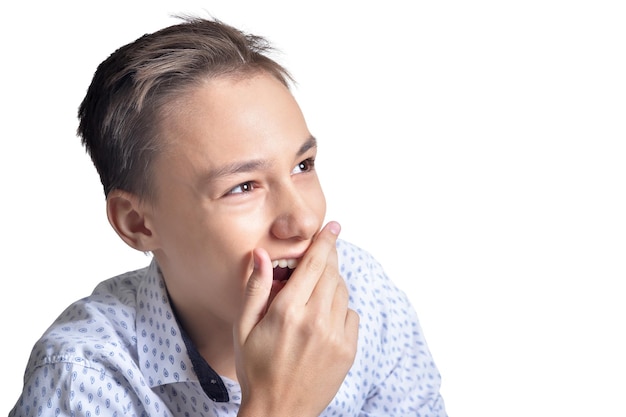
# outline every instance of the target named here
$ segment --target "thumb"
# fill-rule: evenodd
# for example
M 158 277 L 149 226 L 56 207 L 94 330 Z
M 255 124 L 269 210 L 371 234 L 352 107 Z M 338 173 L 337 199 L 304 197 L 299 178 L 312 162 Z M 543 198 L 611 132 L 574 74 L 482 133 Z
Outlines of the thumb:
M 257 248 L 253 252 L 254 267 L 246 285 L 239 318 L 235 326 L 239 343 L 243 344 L 252 330 L 263 317 L 266 311 L 272 285 L 273 276 L 271 260 L 267 252 L 263 249 Z

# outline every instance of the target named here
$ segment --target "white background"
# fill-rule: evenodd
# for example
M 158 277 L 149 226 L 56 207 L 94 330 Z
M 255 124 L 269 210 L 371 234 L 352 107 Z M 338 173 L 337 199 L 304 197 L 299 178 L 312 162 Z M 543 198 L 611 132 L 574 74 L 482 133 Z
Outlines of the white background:
M 413 300 L 444 382 L 442 389 L 450 416 L 626 416 L 625 302 L 626 252 L 626 15 L 622 1 L 424 1 L 420 2 L 262 1 L 125 1 L 100 2 L 30 1 L 2 6 L 0 187 L 1 276 L 3 282 L 0 414 L 8 412 L 19 395 L 24 368 L 34 341 L 69 303 L 89 293 L 100 280 L 147 264 L 148 258 L 125 247 L 106 222 L 100 183 L 75 134 L 76 111 L 97 65 L 119 46 L 176 21 L 168 16 L 176 12 L 210 13 L 230 24 L 269 38 L 284 53 L 277 58 L 291 70 L 300 84 L 294 91 L 320 144 L 318 166 L 329 202 L 329 217 L 343 223 L 342 236 L 372 252 Z

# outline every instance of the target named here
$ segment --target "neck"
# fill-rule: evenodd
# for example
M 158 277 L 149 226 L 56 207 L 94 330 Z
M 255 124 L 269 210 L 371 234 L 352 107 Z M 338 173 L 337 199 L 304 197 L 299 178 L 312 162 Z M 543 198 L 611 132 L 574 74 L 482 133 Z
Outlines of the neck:
M 224 376 L 232 380 L 237 381 L 235 369 L 235 363 L 232 324 L 219 319 L 212 315 L 204 311 L 198 310 L 191 306 L 187 306 L 183 303 L 177 304 L 175 299 L 170 294 L 170 302 L 174 309 L 178 321 L 200 354 L 205 360 L 219 375 Z

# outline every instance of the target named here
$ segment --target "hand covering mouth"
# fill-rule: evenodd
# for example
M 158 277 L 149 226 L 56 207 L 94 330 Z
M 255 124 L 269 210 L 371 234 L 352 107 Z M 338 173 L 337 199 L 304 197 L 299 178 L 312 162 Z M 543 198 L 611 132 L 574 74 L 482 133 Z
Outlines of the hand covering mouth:
M 298 264 L 298 259 L 280 259 L 272 261 L 273 271 L 273 280 L 280 282 L 288 280 L 291 275 Z

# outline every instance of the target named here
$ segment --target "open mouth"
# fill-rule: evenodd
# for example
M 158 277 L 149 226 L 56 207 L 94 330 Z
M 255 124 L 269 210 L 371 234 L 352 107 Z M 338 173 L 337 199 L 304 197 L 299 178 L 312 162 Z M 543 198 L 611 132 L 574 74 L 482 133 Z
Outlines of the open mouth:
M 273 277 L 274 281 L 282 282 L 288 280 L 297 266 L 299 262 L 295 259 L 281 259 L 272 261 L 273 271 Z

